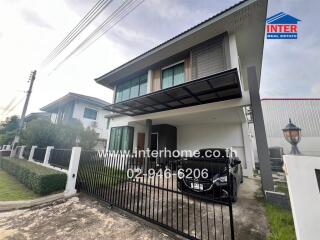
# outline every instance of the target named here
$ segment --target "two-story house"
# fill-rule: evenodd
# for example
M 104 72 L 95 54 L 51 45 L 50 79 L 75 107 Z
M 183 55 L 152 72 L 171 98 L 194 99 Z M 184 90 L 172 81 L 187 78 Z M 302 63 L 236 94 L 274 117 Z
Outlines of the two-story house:
M 254 168 L 253 157 L 252 138 L 248 127 L 249 121 L 247 115 L 253 112 L 256 123 L 263 123 L 259 94 L 260 77 L 263 53 L 267 0 L 247 0 L 239 3 L 178 35 L 115 69 L 95 79 L 97 83 L 114 90 L 114 102 L 104 108 L 116 114 L 111 119 L 109 149 L 113 150 L 126 149 L 132 150 L 149 148 L 158 150 L 166 148 L 172 150 L 197 150 L 202 148 L 225 147 L 236 149 L 244 170 L 244 175 L 251 176 Z M 258 150 L 264 147 L 264 141 L 257 141 Z M 259 131 L 263 131 L 257 124 Z M 262 150 L 262 157 L 266 152 Z
M 109 103 L 97 98 L 74 93 L 68 93 L 68 94 L 48 104 L 39 110 L 44 111 L 50 113 L 50 119 L 52 123 L 66 123 L 64 124 L 72 123 L 72 120 L 76 119 L 80 121 L 85 128 L 89 128 L 93 129 L 97 133 L 102 146 L 106 144 L 108 137 L 109 119 L 104 116 L 110 112 L 102 108 L 109 104 Z

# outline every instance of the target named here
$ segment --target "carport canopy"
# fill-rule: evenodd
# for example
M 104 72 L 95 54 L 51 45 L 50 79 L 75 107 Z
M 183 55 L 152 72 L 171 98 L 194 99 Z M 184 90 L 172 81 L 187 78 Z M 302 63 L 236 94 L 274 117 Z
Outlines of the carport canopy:
M 186 107 L 209 103 L 216 102 L 238 98 L 241 98 L 241 89 L 237 69 L 235 68 L 229 70 L 194 80 L 178 85 L 124 101 L 105 106 L 104 108 L 109 111 L 125 115 L 132 116 L 140 115 Z

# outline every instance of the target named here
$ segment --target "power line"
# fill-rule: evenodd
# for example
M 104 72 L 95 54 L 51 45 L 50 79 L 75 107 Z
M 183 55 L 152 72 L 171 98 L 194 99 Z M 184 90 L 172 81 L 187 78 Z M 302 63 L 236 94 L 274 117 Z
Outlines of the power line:
M 104 8 L 105 7 L 111 2 L 109 1 L 103 0 L 99 0 L 94 6 L 81 20 L 72 30 L 60 43 L 47 57 L 42 63 L 42 65 L 46 65 L 50 63 L 57 55 L 63 51 L 65 47 L 71 43 L 85 28 L 88 24 L 92 22 L 92 21 Z
M 88 48 L 90 46 L 108 31 L 129 14 L 143 2 L 145 0 L 130 0 L 125 2 L 117 9 L 100 25 L 85 39 L 67 56 L 53 69 L 53 71 L 57 70 L 61 65 L 77 52 L 82 49 L 85 48 L 84 50 Z
M 113 0 L 99 0 L 81 20 L 68 34 L 58 45 L 44 60 L 41 64 L 41 68 L 47 65 L 53 61 L 73 40 L 94 20 L 112 1 Z
M 14 103 L 16 101 L 17 97 L 14 97 L 7 105 L 3 110 L 1 114 L 1 115 L 5 115 L 6 113 Z
M 129 14 L 136 8 L 145 1 L 143 0 L 134 0 L 137 1 L 136 4 L 134 2 L 131 6 L 133 7 L 125 12 L 120 13 L 117 19 L 114 19 L 113 23 L 114 24 L 110 26 L 110 23 L 108 26 L 108 23 L 104 24 L 103 29 L 99 32 L 97 32 L 97 34 L 95 37 L 95 38 L 92 37 L 91 39 L 94 39 L 91 43 L 90 41 L 88 45 L 87 43 L 87 47 L 86 45 L 81 52 L 85 51 L 88 47 L 90 47 L 93 43 L 99 39 L 107 32 L 112 28 L 119 22 Z M 109 29 L 108 27 L 109 25 Z
M 5 115 L 9 115 L 12 111 L 16 109 L 19 104 L 23 102 L 22 101 L 26 98 L 23 96 L 16 104 L 5 113 Z

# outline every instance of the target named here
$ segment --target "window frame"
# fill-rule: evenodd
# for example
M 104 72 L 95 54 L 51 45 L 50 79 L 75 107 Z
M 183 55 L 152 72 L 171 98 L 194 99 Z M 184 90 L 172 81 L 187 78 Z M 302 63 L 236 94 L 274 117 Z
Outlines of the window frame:
M 126 125 L 124 126 L 120 126 L 112 127 L 110 128 L 108 148 L 109 151 L 116 151 L 114 152 L 121 151 L 131 151 L 131 153 L 133 149 L 134 135 L 134 128 L 135 127 Z M 124 138 L 124 130 L 126 130 L 129 138 L 128 137 L 127 149 L 122 149 L 124 144 L 123 140 Z M 112 135 L 114 132 L 114 135 L 115 139 L 112 139 Z M 118 144 L 119 149 L 115 149 L 115 145 L 116 147 Z M 118 136 L 118 140 L 117 138 Z
M 117 103 L 132 99 L 147 94 L 147 91 L 141 95 L 141 85 L 144 84 L 148 84 L 148 73 L 145 73 L 119 84 L 115 87 L 115 90 L 114 103 Z M 138 85 L 134 85 L 137 86 L 138 86 L 138 95 L 134 97 L 131 98 L 131 89 L 133 86 L 133 82 L 135 82 L 138 78 Z M 129 98 L 125 100 L 122 100 L 123 96 L 123 91 L 125 90 L 129 90 Z M 121 99 L 120 101 L 116 100 L 118 99 L 119 87 L 122 92 L 121 93 Z M 126 85 L 127 83 L 129 87 L 127 88 L 122 87 Z M 147 90 L 147 87 L 146 88 Z
M 89 119 L 90 120 L 97 121 L 98 115 L 98 110 L 90 107 L 84 107 L 83 116 L 84 119 Z M 96 116 L 95 119 L 86 117 L 85 116 L 86 109 L 92 110 L 96 112 Z
M 183 79 L 183 83 L 186 82 L 186 78 L 184 77 L 186 77 L 185 64 L 185 59 L 174 63 L 161 68 L 160 71 L 160 80 L 161 90 L 169 88 L 175 86 L 179 85 L 180 84 L 174 85 L 174 68 L 179 65 L 182 64 L 183 64 L 183 75 L 184 73 Z M 170 87 L 164 88 L 163 87 L 163 71 L 170 69 L 171 67 L 173 71 L 172 81 L 172 85 Z

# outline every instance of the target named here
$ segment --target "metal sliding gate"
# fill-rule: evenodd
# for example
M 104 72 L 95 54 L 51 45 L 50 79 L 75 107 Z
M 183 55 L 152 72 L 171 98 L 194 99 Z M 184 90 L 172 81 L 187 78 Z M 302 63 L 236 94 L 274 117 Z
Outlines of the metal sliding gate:
M 229 172 L 229 163 L 226 161 L 217 165 L 209 165 L 207 159 L 190 159 L 187 161 L 176 161 L 168 162 L 161 167 L 157 164 L 152 159 L 148 159 L 147 164 L 140 158 L 129 156 L 110 154 L 101 157 L 97 151 L 82 151 L 77 178 L 77 189 L 117 207 L 136 215 L 148 221 L 161 226 L 178 234 L 190 239 L 229 239 L 234 240 L 234 232 L 232 210 L 232 203 L 229 194 L 232 190 Z M 225 187 L 216 189 L 209 186 L 214 177 L 211 172 L 225 172 L 229 173 L 225 176 Z M 187 177 L 189 169 L 195 170 L 194 166 L 198 167 L 197 173 L 190 174 L 191 177 Z M 204 168 L 208 168 L 209 172 L 206 176 L 206 180 L 201 181 L 203 176 L 201 174 L 206 172 Z M 147 170 L 143 171 L 143 166 L 147 166 Z

